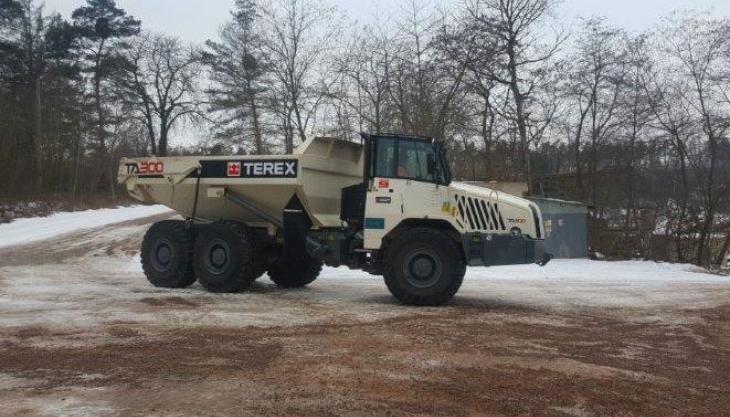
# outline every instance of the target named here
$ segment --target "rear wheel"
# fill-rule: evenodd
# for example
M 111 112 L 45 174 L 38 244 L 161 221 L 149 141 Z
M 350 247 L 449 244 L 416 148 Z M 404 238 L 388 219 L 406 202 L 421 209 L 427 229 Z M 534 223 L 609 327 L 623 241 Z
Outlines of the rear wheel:
M 243 224 L 231 222 L 219 222 L 201 227 L 195 243 L 194 256 L 194 270 L 200 284 L 208 291 L 218 293 L 240 292 L 248 289 L 260 274 L 261 255 L 254 234 Z
M 141 262 L 148 281 L 157 287 L 170 288 L 184 288 L 194 283 L 195 279 L 192 262 L 193 258 L 193 237 L 187 229 L 183 221 L 168 220 L 156 223 L 150 227 L 143 240 L 141 251 Z
M 385 255 L 383 272 L 386 284 L 391 293 L 401 302 L 408 305 L 427 306 L 437 306 L 446 303 L 457 293 L 462 283 L 466 268 L 464 259 L 456 243 L 447 236 L 439 231 L 427 228 L 415 228 L 405 232 L 390 243 Z
M 293 260 L 280 260 L 269 268 L 268 273 L 272 281 L 279 286 L 285 288 L 301 288 L 310 284 L 316 280 L 322 269 L 322 262 L 307 256 Z

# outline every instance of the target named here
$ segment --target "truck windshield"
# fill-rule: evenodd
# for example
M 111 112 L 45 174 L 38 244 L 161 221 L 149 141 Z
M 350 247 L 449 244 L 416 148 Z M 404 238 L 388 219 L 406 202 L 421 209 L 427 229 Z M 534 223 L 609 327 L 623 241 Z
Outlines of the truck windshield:
M 430 141 L 402 138 L 391 138 L 381 138 L 377 141 L 374 162 L 375 167 L 373 171 L 376 177 L 383 178 L 397 178 L 448 185 L 450 181 L 450 176 L 443 152 L 438 144 Z
M 445 183 L 439 156 L 433 144 L 429 142 L 422 141 L 400 140 L 399 145 L 397 175 L 400 178 L 412 179 L 418 181 L 441 183 Z

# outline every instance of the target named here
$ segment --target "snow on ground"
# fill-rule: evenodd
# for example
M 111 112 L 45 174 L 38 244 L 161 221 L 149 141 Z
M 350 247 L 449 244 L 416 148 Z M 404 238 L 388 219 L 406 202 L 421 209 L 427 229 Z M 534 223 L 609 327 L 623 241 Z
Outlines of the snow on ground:
M 654 281 L 661 282 L 681 282 L 704 283 L 730 282 L 727 277 L 710 274 L 698 267 L 690 264 L 681 264 L 661 263 L 650 261 L 622 261 L 618 262 L 600 261 L 595 261 L 584 259 L 555 259 L 544 267 L 536 267 L 532 265 L 520 265 L 486 268 L 468 268 L 466 279 L 475 278 L 488 278 L 494 280 L 503 280 L 526 279 L 555 281 L 616 282 L 626 282 L 645 283 Z
M 0 225 L 0 248 L 31 243 L 56 237 L 61 235 L 78 231 L 96 228 L 112 224 L 158 215 L 171 210 L 163 205 L 143 206 L 136 206 L 107 209 L 88 210 L 84 211 L 57 213 L 47 217 L 20 219 L 8 224 Z
M 385 406 L 396 415 L 412 415 L 416 409 L 446 415 L 476 413 L 521 414 L 622 415 L 664 416 L 683 408 L 691 415 L 725 415 L 727 378 L 727 306 L 730 295 L 730 278 L 706 273 L 693 266 L 639 262 L 598 262 L 586 260 L 556 260 L 543 268 L 531 265 L 468 269 L 462 289 L 448 306 L 441 308 L 401 307 L 388 292 L 382 278 L 344 268 L 325 268 L 318 280 L 304 290 L 279 289 L 264 276 L 246 292 L 238 294 L 209 294 L 197 283 L 186 289 L 155 289 L 143 276 L 138 253 L 139 244 L 152 219 L 138 218 L 167 212 L 160 206 L 72 213 L 0 226 L 0 245 L 21 244 L 65 233 L 25 247 L 0 250 L 0 355 L 5 359 L 0 375 L 0 415 L 104 416 L 109 415 L 229 415 L 231 409 L 250 414 L 316 414 L 327 409 L 349 410 L 349 414 L 382 415 Z M 257 401 L 239 401 L 241 391 Z M 425 396 L 436 400 L 421 408 Z
M 563 282 L 590 282 L 622 283 L 644 285 L 652 282 L 663 283 L 685 283 L 704 284 L 723 283 L 730 284 L 730 277 L 708 273 L 703 269 L 691 264 L 682 264 L 660 263 L 649 261 L 625 261 L 619 262 L 595 261 L 584 259 L 556 259 L 543 268 L 533 265 L 519 265 L 492 267 L 468 267 L 464 281 L 467 286 L 473 280 L 506 281 L 543 281 L 556 283 Z M 371 279 L 372 275 L 343 267 L 337 268 L 325 267 L 318 280 L 342 280 Z M 139 254 L 131 259 L 125 268 L 125 272 L 143 274 Z
M 303 290 L 282 290 L 264 276 L 248 292 L 237 294 L 207 294 L 198 283 L 186 289 L 170 290 L 155 288 L 146 281 L 140 265 L 139 255 L 132 256 L 148 226 L 144 220 L 134 225 L 111 224 L 166 213 L 167 209 L 161 205 L 58 214 L 48 218 L 28 219 L 0 227 L 0 247 L 22 244 L 64 234 L 64 236 L 34 244 L 35 253 L 51 253 L 61 247 L 69 251 L 68 257 L 51 256 L 4 264 L 0 258 L 0 327 L 27 325 L 81 328 L 129 321 L 168 326 L 281 326 L 338 321 L 366 322 L 407 314 L 428 314 L 439 309 L 417 309 L 398 305 L 388 291 L 382 278 L 344 268 L 326 268 L 315 283 Z M 468 269 L 462 288 L 450 305 L 475 308 L 488 311 L 506 305 L 547 310 L 563 310 L 599 308 L 642 310 L 641 316 L 673 321 L 675 315 L 667 312 L 677 308 L 704 308 L 725 304 L 730 291 L 730 278 L 708 274 L 693 266 L 636 261 L 622 262 L 601 262 L 585 260 L 555 260 L 544 268 L 528 265 Z
M 276 288 L 265 275 L 247 292 L 236 294 L 209 294 L 197 283 L 186 289 L 171 290 L 155 288 L 147 282 L 139 264 L 139 256 L 113 256 L 95 252 L 57 264 L 0 268 L 0 311 L 4 317 L 2 327 L 26 325 L 78 328 L 128 322 L 179 327 L 200 326 L 293 326 L 311 323 L 342 322 L 369 322 L 407 314 L 432 314 L 440 309 L 420 309 L 398 305 L 388 292 L 382 278 L 344 268 L 325 268 L 320 278 L 304 290 L 285 290 Z M 484 268 L 469 268 L 462 289 L 450 305 L 488 310 L 507 305 L 557 311 L 592 308 L 642 310 L 641 320 L 677 321 L 671 310 L 681 308 L 708 308 L 723 304 L 730 292 L 730 278 L 695 272 L 691 265 L 658 264 L 651 262 L 600 262 L 585 260 L 556 260 L 544 268 L 533 265 Z
M 593 308 L 663 308 L 681 305 L 691 308 L 711 307 L 726 302 L 727 292 L 730 288 L 730 277 L 710 274 L 692 265 L 660 263 L 645 261 L 608 262 L 583 259 L 557 259 L 542 268 L 536 265 L 521 265 L 494 267 L 468 267 L 462 288 L 455 298 L 454 304 L 487 307 L 502 304 L 554 309 Z M 330 288 L 340 287 L 344 293 L 354 290 L 346 287 L 359 287 L 356 291 L 362 297 L 370 291 L 388 294 L 382 279 L 364 273 L 343 268 L 326 268 L 316 284 Z M 325 295 L 311 294 L 310 296 L 320 301 L 325 301 L 327 296 L 344 297 L 333 293 Z

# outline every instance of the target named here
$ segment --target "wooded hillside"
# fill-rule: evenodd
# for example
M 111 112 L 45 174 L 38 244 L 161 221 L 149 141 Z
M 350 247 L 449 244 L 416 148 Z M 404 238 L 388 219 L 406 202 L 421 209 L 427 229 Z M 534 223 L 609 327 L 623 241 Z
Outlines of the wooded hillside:
M 68 18 L 52 13 L 35 0 L 0 0 L 0 199 L 11 201 L 59 194 L 72 200 L 101 195 L 115 198 L 120 191 L 114 184 L 119 157 L 136 155 L 286 153 L 312 135 L 358 140 L 358 132 L 396 132 L 433 136 L 447 143 L 455 177 L 470 180 L 513 180 L 529 182 L 531 194 L 583 201 L 595 207 L 594 218 L 598 230 L 594 248 L 621 257 L 641 256 L 720 265 L 730 244 L 730 19 L 701 12 L 673 13 L 643 33 L 630 33 L 601 18 L 585 18 L 577 28 L 554 20 L 553 0 L 470 0 L 443 11 L 408 2 L 401 14 L 382 21 L 356 22 L 319 0 L 237 0 L 229 22 L 221 22 L 220 37 L 190 45 L 147 26 L 112 0 L 89 0 Z

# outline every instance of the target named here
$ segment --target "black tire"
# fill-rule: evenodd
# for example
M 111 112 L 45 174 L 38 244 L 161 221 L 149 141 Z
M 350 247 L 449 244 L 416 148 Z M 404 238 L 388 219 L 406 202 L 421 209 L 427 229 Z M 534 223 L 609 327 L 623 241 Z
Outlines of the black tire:
M 463 255 L 454 241 L 444 234 L 436 230 L 428 228 L 414 228 L 404 232 L 388 245 L 385 253 L 383 271 L 386 284 L 390 292 L 403 304 L 419 306 L 439 306 L 449 301 L 458 291 L 462 284 L 466 268 Z
M 199 227 L 194 250 L 194 270 L 200 284 L 207 290 L 214 293 L 231 293 L 240 292 L 248 289 L 258 276 L 256 275 L 261 268 L 258 262 L 262 262 L 255 237 L 244 224 L 232 222 L 220 222 Z
M 310 257 L 304 257 L 294 260 L 281 260 L 270 267 L 268 271 L 270 279 L 277 285 L 284 288 L 302 288 L 310 284 L 316 280 L 321 272 L 322 268 L 322 262 Z
M 187 228 L 184 221 L 167 220 L 153 224 L 146 233 L 142 243 L 141 252 L 141 263 L 148 281 L 157 287 L 168 288 L 186 288 L 195 282 L 195 276 L 193 268 L 193 237 Z

